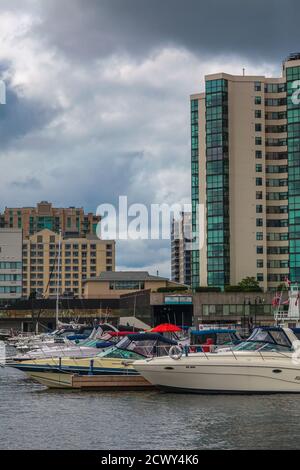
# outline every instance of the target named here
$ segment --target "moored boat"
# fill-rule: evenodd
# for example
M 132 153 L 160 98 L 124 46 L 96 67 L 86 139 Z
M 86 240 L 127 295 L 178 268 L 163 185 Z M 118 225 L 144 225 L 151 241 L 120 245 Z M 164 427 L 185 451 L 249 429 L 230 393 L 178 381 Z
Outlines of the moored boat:
M 300 393 L 300 361 L 297 360 L 299 340 L 289 328 L 266 327 L 255 329 L 249 339 L 229 349 L 212 353 L 197 353 L 186 355 L 174 354 L 171 350 L 171 357 L 154 358 L 135 362 L 133 366 L 139 372 L 151 383 L 161 389 L 178 392 L 209 393 Z
M 159 334 L 149 333 L 137 333 L 123 338 L 117 345 L 112 347 L 92 358 L 67 358 L 63 357 L 59 358 L 34 359 L 26 361 L 10 363 L 6 366 L 15 368 L 24 372 L 30 377 L 42 383 L 48 382 L 48 386 L 51 386 L 51 382 L 57 382 L 59 373 L 62 381 L 68 380 L 62 374 L 97 375 L 109 375 L 113 376 L 118 375 L 135 376 L 140 374 L 133 368 L 132 363 L 137 360 L 159 355 L 166 355 L 172 346 L 176 345 L 176 342 L 163 337 Z

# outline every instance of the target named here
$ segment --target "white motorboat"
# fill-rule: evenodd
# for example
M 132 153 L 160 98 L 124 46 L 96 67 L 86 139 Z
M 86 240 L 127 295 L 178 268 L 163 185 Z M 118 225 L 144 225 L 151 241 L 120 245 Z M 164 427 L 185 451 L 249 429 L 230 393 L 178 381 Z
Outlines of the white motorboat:
M 264 327 L 255 329 L 249 339 L 227 350 L 223 350 L 213 353 L 198 353 L 183 355 L 181 351 L 172 350 L 169 357 L 163 357 L 143 360 L 134 362 L 134 368 L 143 375 L 146 380 L 161 389 L 178 392 L 213 393 L 300 393 L 300 360 L 299 341 L 291 329 L 276 327 Z

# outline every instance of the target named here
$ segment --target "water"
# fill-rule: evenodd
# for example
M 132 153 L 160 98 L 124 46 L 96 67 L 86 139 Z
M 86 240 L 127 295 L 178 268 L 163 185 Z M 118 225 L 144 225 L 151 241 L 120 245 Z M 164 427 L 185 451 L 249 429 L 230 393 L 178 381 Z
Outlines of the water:
M 213 396 L 165 394 L 156 391 L 138 392 L 123 392 L 87 393 L 56 391 L 48 391 L 43 387 L 27 379 L 23 373 L 12 369 L 0 369 L 0 449 L 90 449 L 94 450 L 165 449 L 289 449 L 300 448 L 300 395 L 250 396 Z

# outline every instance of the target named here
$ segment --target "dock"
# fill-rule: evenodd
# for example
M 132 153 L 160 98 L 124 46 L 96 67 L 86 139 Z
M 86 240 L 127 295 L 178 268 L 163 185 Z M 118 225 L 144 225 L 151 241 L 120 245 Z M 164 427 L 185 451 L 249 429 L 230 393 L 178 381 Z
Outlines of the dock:
M 72 375 L 72 384 L 71 388 L 76 389 L 89 391 L 94 390 L 100 391 L 125 390 L 146 390 L 152 389 L 156 388 L 145 379 L 141 376 L 106 376 L 100 375 L 90 376 L 86 376 Z
M 52 389 L 64 389 L 86 391 L 102 391 L 129 390 L 138 391 L 154 389 L 155 387 L 140 375 L 85 375 L 51 372 L 42 373 L 37 371 L 32 371 L 29 375 L 32 379 Z

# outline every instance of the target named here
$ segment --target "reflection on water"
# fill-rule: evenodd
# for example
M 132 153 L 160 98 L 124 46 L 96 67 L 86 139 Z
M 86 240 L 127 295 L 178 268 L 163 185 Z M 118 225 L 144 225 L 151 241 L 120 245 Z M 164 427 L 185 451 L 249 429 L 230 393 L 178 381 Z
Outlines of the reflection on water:
M 166 394 L 154 391 L 140 392 L 120 392 L 88 393 L 48 391 L 43 387 L 28 380 L 23 373 L 9 369 L 0 369 L 0 449 L 168 449 L 285 449 L 300 448 L 300 395 L 250 396 L 214 396 Z

